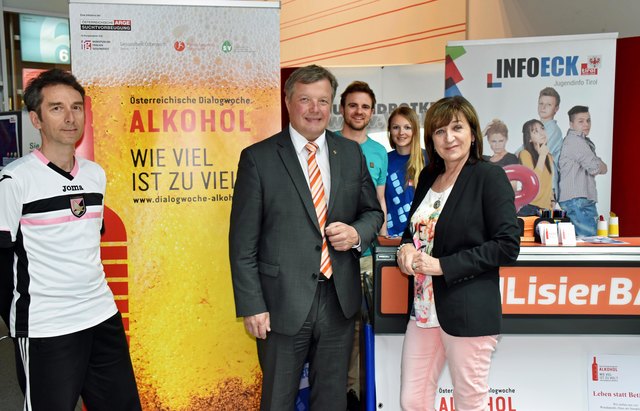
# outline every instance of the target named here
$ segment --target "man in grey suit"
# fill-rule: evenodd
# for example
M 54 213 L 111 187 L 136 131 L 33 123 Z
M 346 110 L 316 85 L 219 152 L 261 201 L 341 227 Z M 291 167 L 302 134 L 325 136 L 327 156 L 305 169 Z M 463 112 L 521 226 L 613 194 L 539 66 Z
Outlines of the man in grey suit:
M 247 331 L 256 338 L 259 361 L 263 374 L 261 410 L 293 410 L 302 369 L 306 360 L 310 362 L 311 410 L 346 410 L 345 388 L 356 314 L 361 306 L 359 263 L 360 252 L 368 248 L 382 224 L 383 217 L 361 149 L 357 143 L 338 137 L 326 130 L 337 85 L 335 78 L 327 69 L 313 65 L 295 70 L 285 84 L 285 103 L 291 120 L 288 129 L 243 150 L 239 163 L 231 213 L 229 245 L 236 315 L 243 318 Z M 315 142 L 315 151 L 308 142 Z

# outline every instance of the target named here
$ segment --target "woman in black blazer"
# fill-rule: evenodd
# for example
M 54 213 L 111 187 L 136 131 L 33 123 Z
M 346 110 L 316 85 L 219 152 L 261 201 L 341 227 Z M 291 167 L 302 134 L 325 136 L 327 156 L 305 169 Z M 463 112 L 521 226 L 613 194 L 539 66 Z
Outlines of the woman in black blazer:
M 454 400 L 457 411 L 483 410 L 487 407 L 488 379 L 491 357 L 496 346 L 501 324 L 501 298 L 499 286 L 499 267 L 516 261 L 519 251 L 519 231 L 514 203 L 514 192 L 503 169 L 482 160 L 482 135 L 476 111 L 465 98 L 458 96 L 441 99 L 430 107 L 425 118 L 424 132 L 426 150 L 431 164 L 421 173 L 410 213 L 410 221 L 397 252 L 398 265 L 401 271 L 414 277 L 415 296 L 411 318 L 408 324 L 403 347 L 402 362 L 401 405 L 404 410 L 433 410 L 438 379 L 446 361 L 449 367 L 454 388 Z

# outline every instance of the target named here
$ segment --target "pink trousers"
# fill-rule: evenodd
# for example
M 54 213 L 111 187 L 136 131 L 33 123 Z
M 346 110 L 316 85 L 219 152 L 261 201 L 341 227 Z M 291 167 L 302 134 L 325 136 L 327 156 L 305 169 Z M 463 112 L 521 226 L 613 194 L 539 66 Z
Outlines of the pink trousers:
M 419 328 L 414 321 L 409 320 L 403 345 L 401 371 L 401 406 L 404 411 L 434 411 L 438 380 L 446 361 L 449 367 L 454 391 L 453 397 L 456 411 L 485 411 L 488 405 L 488 379 L 492 353 L 494 352 L 497 344 L 497 336 L 457 337 L 449 335 L 440 328 Z

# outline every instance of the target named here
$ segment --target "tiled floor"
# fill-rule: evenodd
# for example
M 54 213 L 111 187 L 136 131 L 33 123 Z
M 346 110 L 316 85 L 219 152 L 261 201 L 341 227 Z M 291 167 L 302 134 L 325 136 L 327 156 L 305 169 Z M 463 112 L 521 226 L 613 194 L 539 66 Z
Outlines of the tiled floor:
M 16 379 L 13 342 L 8 338 L 0 340 L 0 409 L 8 411 L 18 411 L 23 409 L 23 396 Z M 2 320 L 0 320 L 0 338 L 8 335 L 8 331 L 6 326 Z

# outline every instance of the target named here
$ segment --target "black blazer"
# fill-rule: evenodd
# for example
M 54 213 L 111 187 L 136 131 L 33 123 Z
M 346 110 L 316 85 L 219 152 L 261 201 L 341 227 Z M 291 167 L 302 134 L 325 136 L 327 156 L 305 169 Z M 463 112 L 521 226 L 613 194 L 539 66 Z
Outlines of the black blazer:
M 299 331 L 310 310 L 318 282 L 322 239 L 309 187 L 294 148 L 288 128 L 280 133 L 244 149 L 241 154 L 234 191 L 230 223 L 229 250 L 236 311 L 236 316 L 243 317 L 269 311 L 272 331 L 293 336 Z M 329 151 L 331 185 L 327 224 L 337 221 L 353 226 L 360 235 L 362 250 L 367 250 L 383 222 L 383 215 L 359 144 L 326 131 L 326 139 Z M 333 271 L 333 279 L 342 311 L 348 319 L 361 308 L 361 285 L 359 263 L 360 253 L 354 250 L 338 252 L 329 245 Z
M 501 300 L 499 284 L 499 267 L 514 263 L 519 253 L 519 230 L 514 202 L 514 192 L 503 168 L 481 161 L 474 164 L 467 164 L 461 171 L 445 204 L 435 227 L 433 257 L 438 257 L 444 276 L 433 276 L 434 295 L 437 314 L 440 325 L 445 332 L 454 336 L 478 336 L 499 334 L 501 326 Z M 421 173 L 410 213 L 411 217 L 438 176 L 434 173 L 428 173 L 426 167 Z M 403 235 L 403 242 L 411 242 L 412 236 L 409 225 Z

